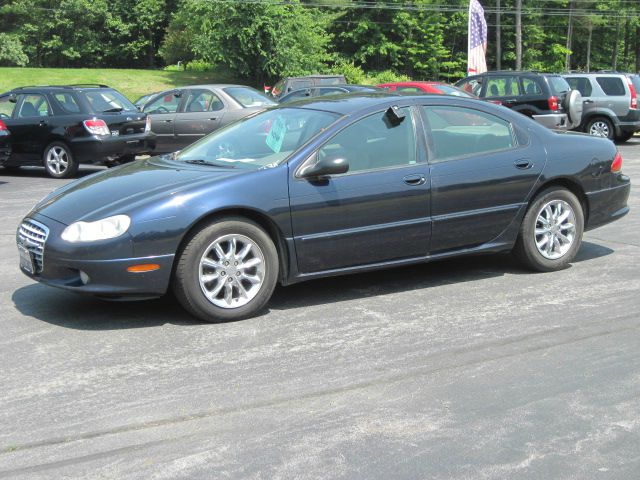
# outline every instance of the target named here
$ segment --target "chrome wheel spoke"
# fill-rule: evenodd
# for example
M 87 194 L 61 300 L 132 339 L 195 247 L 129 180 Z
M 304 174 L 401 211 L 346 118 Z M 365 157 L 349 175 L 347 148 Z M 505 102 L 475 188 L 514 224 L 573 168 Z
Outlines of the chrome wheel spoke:
M 253 268 L 261 264 L 262 260 L 256 257 L 255 257 L 245 262 L 240 265 L 240 268 L 245 270 Z
M 253 284 L 257 284 L 261 282 L 262 279 L 259 276 L 255 275 L 246 275 L 246 274 L 241 276 L 241 279 L 246 280 Z
M 216 262 L 213 260 L 209 258 L 203 258 L 202 261 L 203 266 L 210 267 L 208 268 L 216 269 L 221 268 L 221 267 L 220 263 Z

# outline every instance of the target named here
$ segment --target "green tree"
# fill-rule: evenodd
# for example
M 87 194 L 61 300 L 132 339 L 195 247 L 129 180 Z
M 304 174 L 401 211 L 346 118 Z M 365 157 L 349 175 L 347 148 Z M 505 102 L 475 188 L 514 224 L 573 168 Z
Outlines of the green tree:
M 22 44 L 19 38 L 15 35 L 0 33 L 0 65 L 5 66 L 25 66 L 28 64 L 29 60 L 26 54 L 24 53 Z

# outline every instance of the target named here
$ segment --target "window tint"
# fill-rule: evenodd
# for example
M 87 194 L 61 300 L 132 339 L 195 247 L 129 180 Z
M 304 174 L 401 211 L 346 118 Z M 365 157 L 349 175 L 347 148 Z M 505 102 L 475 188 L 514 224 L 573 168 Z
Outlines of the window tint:
M 514 148 L 515 144 L 510 123 L 491 114 L 461 107 L 446 107 L 429 106 L 422 107 L 429 125 L 433 152 L 431 162 L 439 162 L 451 159 Z
M 144 112 L 153 114 L 174 113 L 176 112 L 180 103 L 180 98 L 174 94 L 178 92 L 169 92 L 162 95 L 144 107 Z
M 9 95 L 4 97 L 0 98 L 0 118 L 4 118 L 11 117 L 15 108 L 16 104 L 9 101 Z
M 21 118 L 36 117 L 49 116 L 49 107 L 44 95 L 32 94 L 30 95 L 26 95 L 20 109 L 18 117 Z
M 199 89 L 197 90 L 191 90 L 189 93 L 184 111 L 192 113 L 223 110 L 224 105 L 217 95 L 216 95 L 210 90 Z
M 567 92 L 570 90 L 570 86 L 564 78 L 559 76 L 548 76 L 548 80 L 551 90 L 554 95 Z
M 100 113 L 126 111 L 137 111 L 136 107 L 125 97 L 115 90 L 98 90 L 94 91 L 86 91 L 84 94 L 95 113 Z
M 321 85 L 337 85 L 346 83 L 344 79 L 345 78 L 337 77 L 332 77 L 334 78 L 328 77 L 330 78 L 319 78 L 318 84 Z
M 319 88 L 317 89 L 318 93 L 318 96 L 329 95 L 333 94 L 346 93 L 345 90 L 338 88 Z
M 79 113 L 80 109 L 73 95 L 69 93 L 58 93 L 53 95 L 56 101 L 65 113 Z
M 596 80 L 606 95 L 615 96 L 626 96 L 624 85 L 621 78 L 615 77 L 596 77 Z
M 493 77 L 487 78 L 487 82 L 486 97 L 504 96 L 517 95 L 521 94 L 518 81 L 518 77 L 514 76 L 506 76 L 504 77 Z
M 297 89 L 307 88 L 311 88 L 313 85 L 312 81 L 308 80 L 300 80 L 296 81 L 292 81 L 290 87 L 289 85 L 288 91 L 299 90 Z
M 225 92 L 244 107 L 255 107 L 275 105 L 276 103 L 268 97 L 255 89 L 247 87 L 229 87 L 224 89 Z
M 340 132 L 325 144 L 319 151 L 320 159 L 324 156 L 339 156 L 346 159 L 349 164 L 349 173 L 382 168 L 415 164 L 417 160 L 415 135 L 410 108 L 401 108 L 406 118 L 398 125 L 393 125 L 388 119 L 385 112 L 377 113 L 360 120 Z
M 591 96 L 592 92 L 592 87 L 590 82 L 588 78 L 582 77 L 571 77 L 566 79 L 571 88 L 579 91 L 583 97 Z
M 536 80 L 531 78 L 522 78 L 522 82 L 525 95 L 538 95 L 542 94 L 542 90 L 540 86 Z

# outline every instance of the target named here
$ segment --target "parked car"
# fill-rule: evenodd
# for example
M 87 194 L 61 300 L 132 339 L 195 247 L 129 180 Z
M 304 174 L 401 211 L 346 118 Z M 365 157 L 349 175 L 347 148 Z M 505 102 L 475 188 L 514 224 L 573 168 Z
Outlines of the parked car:
M 73 176 L 81 163 L 112 163 L 132 160 L 135 155 L 151 153 L 155 145 L 155 137 L 151 132 L 147 116 L 139 112 L 129 100 L 117 91 L 105 85 L 71 85 L 67 86 L 41 86 L 17 88 L 0 96 L 0 118 L 10 133 L 11 155 L 3 166 L 15 168 L 28 165 L 43 165 L 47 174 L 55 178 L 67 178 Z
M 3 121 L 0 119 L 0 162 L 0 166 L 4 166 L 9 158 L 11 152 L 10 133 Z M 2 113 L 0 113 L 0 118 L 2 118 Z
M 539 125 L 524 116 L 487 102 L 443 95 L 408 96 L 357 94 L 338 98 L 324 97 L 299 101 L 294 108 L 284 105 L 247 118 L 211 135 L 178 153 L 135 162 L 68 184 L 40 201 L 23 220 L 17 234 L 21 270 L 36 281 L 77 292 L 117 299 L 161 296 L 171 285 L 179 301 L 192 315 L 207 321 L 233 320 L 253 315 L 267 303 L 277 282 L 285 285 L 316 278 L 410 264 L 475 253 L 513 251 L 526 267 L 539 271 L 554 271 L 568 266 L 580 247 L 583 232 L 616 220 L 626 214 L 631 180 L 621 172 L 622 159 L 612 141 L 580 134 L 557 133 Z
M 306 98 L 337 94 L 345 94 L 360 92 L 368 92 L 372 93 L 377 92 L 382 92 L 382 89 L 374 86 L 360 85 L 336 85 L 334 86 L 323 86 L 296 90 L 280 97 L 279 102 L 281 104 Z
M 453 86 L 441 82 L 427 81 L 415 81 L 413 82 L 395 82 L 380 84 L 377 86 L 391 92 L 414 93 L 420 93 L 443 94 L 473 98 L 477 96 Z
M 151 129 L 157 136 L 156 153 L 170 153 L 181 149 L 200 139 L 206 135 L 228 124 L 276 104 L 273 100 L 264 94 L 250 87 L 239 85 L 215 84 L 217 85 L 196 85 L 183 87 L 158 93 L 146 102 L 142 111 L 151 116 Z
M 636 131 L 640 131 L 640 113 L 637 96 L 640 86 L 640 77 L 631 74 L 598 72 L 596 73 L 573 73 L 563 75 L 571 87 L 580 91 L 583 99 L 584 106 L 582 122 L 576 129 L 593 135 L 600 136 L 620 142 L 624 142 L 630 139 Z
M 287 77 L 282 79 L 271 88 L 270 93 L 276 100 L 292 91 L 320 86 L 325 86 L 342 85 L 347 84 L 344 75 L 308 75 L 310 76 L 294 77 Z
M 495 71 L 467 77 L 456 83 L 458 87 L 481 98 L 500 103 L 505 106 L 532 118 L 550 129 L 569 130 L 579 126 L 582 118 L 582 99 L 579 91 L 573 90 L 561 75 L 533 72 Z

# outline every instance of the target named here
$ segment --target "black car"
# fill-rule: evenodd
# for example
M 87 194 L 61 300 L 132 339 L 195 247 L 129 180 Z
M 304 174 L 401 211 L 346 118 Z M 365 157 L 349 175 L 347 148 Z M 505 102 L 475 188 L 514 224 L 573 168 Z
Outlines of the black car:
M 0 118 L 10 132 L 11 156 L 3 163 L 7 167 L 17 167 L 29 165 L 43 165 L 48 175 L 57 178 L 66 178 L 74 175 L 80 163 L 101 163 L 110 164 L 132 160 L 134 156 L 152 152 L 155 146 L 155 135 L 151 132 L 149 120 L 145 114 L 138 111 L 132 103 L 117 91 L 104 85 L 71 85 L 67 86 L 41 86 L 17 88 L 0 96 Z
M 457 82 L 456 86 L 483 99 L 500 103 L 505 106 L 532 118 L 548 128 L 560 130 L 569 130 L 579 126 L 582 118 L 582 99 L 579 91 L 573 90 L 561 75 L 532 72 L 508 71 L 494 71 L 467 77 Z
M 556 133 L 519 114 L 484 101 L 445 95 L 400 96 L 385 94 L 357 94 L 298 101 L 294 106 L 280 106 L 241 120 L 210 135 L 179 153 L 142 160 L 69 183 L 39 202 L 22 221 L 17 234 L 21 270 L 35 280 L 72 291 L 116 299 L 158 297 L 172 288 L 181 304 L 195 316 L 208 321 L 232 320 L 252 315 L 265 306 L 278 282 L 285 285 L 316 278 L 393 267 L 476 253 L 513 251 L 526 267 L 539 271 L 553 271 L 566 267 L 579 250 L 583 233 L 626 215 L 631 180 L 621 172 L 622 159 L 612 141 L 580 134 Z
M 6 126 L 2 120 L 0 120 L 0 166 L 2 166 L 6 163 L 9 158 L 11 152 L 10 133 Z
M 354 93 L 358 92 L 362 93 L 373 92 L 382 92 L 382 89 L 374 86 L 362 85 L 350 85 L 321 86 L 299 89 L 282 96 L 278 99 L 280 104 L 311 97 L 315 97 L 327 95 L 346 93 Z

